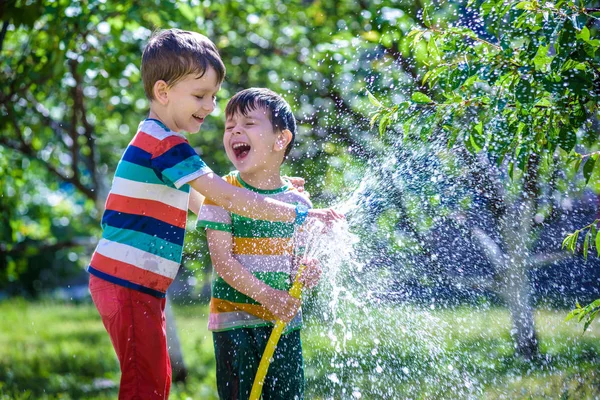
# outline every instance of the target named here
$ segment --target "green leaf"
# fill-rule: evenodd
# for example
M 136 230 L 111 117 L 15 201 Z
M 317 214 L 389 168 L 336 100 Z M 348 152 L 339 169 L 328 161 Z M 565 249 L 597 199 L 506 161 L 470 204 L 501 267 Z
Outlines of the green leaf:
M 584 41 L 587 42 L 590 40 L 590 32 L 587 26 L 584 26 L 581 31 L 576 36 Z
M 423 33 L 423 30 L 421 29 L 412 29 L 406 36 L 406 38 L 409 38 L 420 33 Z
M 565 126 L 560 129 L 559 138 L 559 146 L 568 153 L 573 149 L 577 141 L 577 137 L 575 131 L 569 127 Z
M 435 61 L 439 61 L 440 59 L 440 53 L 435 40 L 435 36 L 431 34 L 431 36 L 428 43 L 428 51 L 431 57 L 433 57 Z
M 522 104 L 530 104 L 534 102 L 535 98 L 533 89 L 531 83 L 528 79 L 520 79 L 518 83 L 515 88 L 515 92 L 517 100 Z
M 370 123 L 370 128 L 372 129 L 374 126 L 378 118 L 380 118 L 381 114 L 381 112 L 377 111 L 379 112 L 375 112 L 371 118 Z
M 411 97 L 411 99 L 414 103 L 421 104 L 428 104 L 433 102 L 428 96 L 423 93 L 419 92 L 414 92 Z
M 596 310 L 588 314 L 588 318 L 584 325 L 584 332 L 586 331 L 589 326 L 593 321 L 600 310 Z
M 570 320 L 579 314 L 578 313 L 579 310 L 575 309 L 568 313 L 565 319 L 565 321 L 569 321 Z
M 387 114 L 383 116 L 379 122 L 379 132 L 380 136 L 383 136 L 389 123 L 390 114 Z
M 383 106 L 381 102 L 368 90 L 366 90 L 368 97 L 372 105 L 376 106 L 374 107 L 382 108 Z
M 600 231 L 598 232 L 597 233 L 595 239 L 595 244 L 597 252 L 597 256 L 600 257 Z
M 571 251 L 574 252 L 576 248 L 577 240 L 578 242 L 579 235 L 581 231 L 579 230 L 578 230 L 574 232 L 573 237 L 571 244 Z
M 588 252 L 590 241 L 591 235 L 591 231 L 588 231 L 588 232 L 585 236 L 583 247 L 583 251 L 584 259 L 587 260 Z
M 566 236 L 563 241 L 562 244 L 561 248 L 563 249 L 565 248 L 569 249 L 569 244 L 571 240 L 572 234 L 570 234 Z
M 588 183 L 592 175 L 595 166 L 596 160 L 594 157 L 589 157 L 584 165 L 583 169 L 583 173 L 586 184 Z
M 518 3 L 517 3 L 515 7 L 515 9 L 522 10 L 534 10 L 533 3 L 532 1 L 522 1 Z
M 583 159 L 580 155 L 577 155 L 573 160 L 571 165 L 572 171 L 574 175 L 577 174 L 578 171 Z

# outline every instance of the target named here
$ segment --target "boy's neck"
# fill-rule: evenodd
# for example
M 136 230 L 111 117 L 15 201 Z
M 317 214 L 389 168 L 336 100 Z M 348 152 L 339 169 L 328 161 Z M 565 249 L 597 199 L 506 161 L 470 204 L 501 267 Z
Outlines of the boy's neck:
M 285 184 L 282 180 L 279 167 L 272 170 L 264 170 L 249 172 L 239 173 L 240 178 L 246 183 L 251 186 L 258 189 L 265 190 L 272 190 L 277 189 L 281 187 Z
M 156 108 L 151 107 L 149 113 L 148 118 L 157 120 L 164 124 L 164 125 L 172 131 L 175 131 L 172 126 L 173 125 L 172 121 L 168 120 L 167 120 L 159 115 L 165 113 L 158 110 L 154 109 Z

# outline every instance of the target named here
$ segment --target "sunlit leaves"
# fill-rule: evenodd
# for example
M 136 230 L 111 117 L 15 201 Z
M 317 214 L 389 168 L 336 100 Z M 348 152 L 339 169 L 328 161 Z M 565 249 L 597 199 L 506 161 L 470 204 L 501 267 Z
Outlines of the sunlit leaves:
M 598 255 L 600 258 L 600 232 L 598 228 L 600 220 L 597 219 L 592 223 L 567 235 L 562 244 L 563 248 L 574 253 L 578 248 L 578 240 L 582 234 L 584 237 L 584 242 L 581 251 L 586 259 L 588 254 L 589 250 L 595 247 Z
M 584 325 L 583 332 L 585 332 L 596 317 L 600 310 L 600 298 L 591 303 L 584 307 L 583 307 L 578 303 L 576 304 L 576 308 L 567 315 L 566 321 L 576 318 L 578 322 L 584 321 Z
M 544 148 L 554 152 L 558 147 L 570 153 L 578 145 L 595 146 L 596 138 L 586 132 L 582 137 L 576 133 L 581 129 L 589 130 L 585 121 L 591 115 L 598 119 L 598 81 L 600 77 L 600 64 L 595 55 L 600 43 L 586 23 L 590 17 L 583 14 L 569 2 L 505 1 L 485 1 L 479 10 L 494 31 L 495 39 L 488 39 L 464 26 L 415 28 L 408 35 L 415 48 L 425 42 L 430 60 L 422 80 L 441 101 L 433 103 L 428 93 L 414 92 L 410 99 L 415 103 L 434 107 L 435 116 L 429 125 L 431 130 L 442 129 L 447 132 L 446 138 L 450 147 L 461 142 L 472 152 L 479 152 L 485 147 L 490 155 L 501 162 L 508 156 L 511 167 L 522 169 L 530 153 L 540 153 Z M 405 121 L 417 122 L 419 118 L 409 113 L 399 113 L 398 122 L 405 125 Z M 469 117 L 453 118 L 450 124 L 444 120 L 450 106 L 458 116 L 462 114 Z M 594 161 L 589 161 L 589 165 L 584 171 L 584 178 L 589 181 Z M 527 133 L 523 133 L 523 125 L 513 121 L 527 122 Z M 490 137 L 476 134 L 482 130 L 489 133 Z M 379 118 L 384 118 L 387 114 L 380 108 Z M 503 24 L 495 25 L 494 21 L 501 20 Z M 431 135 L 420 133 L 425 139 Z
M 411 99 L 414 103 L 421 104 L 428 104 L 434 102 L 426 94 L 419 92 L 415 92 L 411 95 Z

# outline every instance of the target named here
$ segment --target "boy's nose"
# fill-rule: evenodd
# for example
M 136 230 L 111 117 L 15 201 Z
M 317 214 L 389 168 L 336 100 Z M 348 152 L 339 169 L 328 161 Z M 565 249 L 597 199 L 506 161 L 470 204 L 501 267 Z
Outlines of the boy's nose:
M 203 109 L 209 113 L 213 113 L 212 112 L 215 108 L 216 104 L 212 101 L 208 102 L 205 102 L 202 107 L 203 107 Z

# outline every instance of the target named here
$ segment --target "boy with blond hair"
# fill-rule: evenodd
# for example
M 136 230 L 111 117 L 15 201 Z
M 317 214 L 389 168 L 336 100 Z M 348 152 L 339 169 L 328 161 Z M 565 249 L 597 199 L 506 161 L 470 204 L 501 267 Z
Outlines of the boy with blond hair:
M 213 173 L 193 149 L 181 132 L 198 133 L 204 120 L 215 108 L 215 97 L 225 76 L 225 67 L 214 44 L 202 34 L 174 29 L 159 32 L 151 39 L 143 52 L 141 69 L 145 92 L 150 102 L 150 116 L 141 122 L 136 134 L 126 149 L 117 168 L 102 220 L 103 233 L 88 267 L 90 292 L 118 356 L 122 373 L 118 399 L 168 399 L 171 380 L 171 370 L 167 347 L 164 308 L 166 292 L 180 266 L 190 191 L 190 186 L 211 201 L 240 215 L 274 221 L 302 224 L 308 215 L 328 222 L 339 217 L 333 210 L 312 210 L 287 204 L 229 184 Z M 277 313 L 286 314 L 297 307 L 297 301 L 284 292 L 270 292 L 269 296 L 276 297 Z

